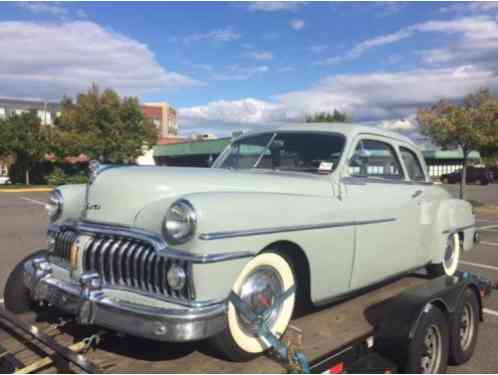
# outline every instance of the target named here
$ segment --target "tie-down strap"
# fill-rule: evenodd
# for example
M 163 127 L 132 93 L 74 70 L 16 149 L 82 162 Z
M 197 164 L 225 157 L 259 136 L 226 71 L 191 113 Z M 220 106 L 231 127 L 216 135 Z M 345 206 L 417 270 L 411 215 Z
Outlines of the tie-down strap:
M 251 323 L 256 323 L 258 326 L 258 336 L 264 339 L 277 354 L 281 359 L 290 364 L 298 364 L 300 372 L 305 373 L 309 373 L 309 367 L 307 359 L 302 353 L 293 351 L 291 352 L 286 344 L 279 340 L 279 339 L 271 330 L 267 323 L 269 318 L 275 310 L 276 312 L 290 296 L 295 293 L 296 289 L 295 284 L 277 297 L 271 306 L 267 308 L 264 312 L 258 315 L 251 309 L 249 305 L 238 296 L 235 292 L 231 291 L 229 296 L 229 300 L 234 306 L 238 313 Z

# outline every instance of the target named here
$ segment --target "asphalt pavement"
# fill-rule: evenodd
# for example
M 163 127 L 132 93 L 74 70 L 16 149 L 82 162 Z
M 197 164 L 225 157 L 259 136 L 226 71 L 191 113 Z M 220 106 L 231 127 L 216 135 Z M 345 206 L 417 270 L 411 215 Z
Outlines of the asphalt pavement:
M 44 248 L 46 244 L 46 230 L 48 222 L 44 207 L 48 193 L 0 193 L 0 249 L 1 253 L 0 272 L 0 301 L 8 275 L 13 267 L 24 258 L 36 250 Z M 482 208 L 477 211 L 477 223 L 481 231 L 481 244 L 470 252 L 463 255 L 460 268 L 475 273 L 491 280 L 498 281 L 498 210 Z M 465 365 L 449 368 L 450 372 L 466 373 L 487 372 L 494 373 L 498 372 L 498 291 L 485 300 L 484 321 L 480 326 L 479 340 L 473 358 Z M 495 202 L 493 197 L 498 193 L 498 185 L 490 185 L 486 187 L 479 187 L 481 192 L 486 199 L 491 199 L 494 206 L 498 206 L 498 197 Z

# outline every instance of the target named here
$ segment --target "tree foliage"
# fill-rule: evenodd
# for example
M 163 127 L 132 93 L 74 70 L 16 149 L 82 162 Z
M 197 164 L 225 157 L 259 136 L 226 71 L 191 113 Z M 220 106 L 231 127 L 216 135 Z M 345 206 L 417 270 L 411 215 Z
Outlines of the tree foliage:
M 319 112 L 312 115 L 306 116 L 305 121 L 308 123 L 314 123 L 318 122 L 327 123 L 331 123 L 335 122 L 344 123 L 351 122 L 350 117 L 345 113 L 339 111 L 335 109 L 333 113 L 327 112 Z
M 106 162 L 131 162 L 144 153 L 145 148 L 153 146 L 157 141 L 157 131 L 152 122 L 143 115 L 137 98 L 128 97 L 122 98 L 114 91 L 108 88 L 101 93 L 95 84 L 87 92 L 79 95 L 75 101 L 69 98 L 63 98 L 61 105 L 61 114 L 55 121 L 55 135 L 57 148 L 56 152 L 59 157 L 85 155 L 92 159 L 96 159 Z
M 50 149 L 49 130 L 41 124 L 41 121 L 34 111 L 15 115 L 0 121 L 0 158 L 12 157 L 19 166 L 24 169 L 25 181 L 26 184 L 30 184 L 30 171 L 36 161 L 43 160 L 46 154 Z
M 420 125 L 422 133 L 427 136 L 435 143 L 446 148 L 459 147 L 463 153 L 463 169 L 460 196 L 463 197 L 463 186 L 466 176 L 466 164 L 469 153 L 474 149 L 488 155 L 495 155 L 498 151 L 498 99 L 486 89 L 480 89 L 479 91 L 466 97 L 461 105 L 451 103 L 446 100 L 442 100 L 431 106 L 419 109 L 417 113 L 417 119 Z

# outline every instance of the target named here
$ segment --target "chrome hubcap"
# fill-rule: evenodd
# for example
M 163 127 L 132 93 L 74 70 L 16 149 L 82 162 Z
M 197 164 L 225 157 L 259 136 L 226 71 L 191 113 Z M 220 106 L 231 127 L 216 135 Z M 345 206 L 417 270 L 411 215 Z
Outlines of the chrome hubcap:
M 267 266 L 262 266 L 255 269 L 243 282 L 239 295 L 242 300 L 256 315 L 261 316 L 273 305 L 275 301 L 283 292 L 283 282 L 279 274 L 273 267 Z M 244 331 L 251 336 L 257 336 L 259 326 L 257 322 L 250 322 L 242 316 L 239 315 L 238 318 Z M 275 323 L 280 313 L 282 306 L 273 310 L 266 320 L 267 325 L 271 329 Z
M 467 303 L 465 304 L 461 318 L 460 327 L 460 344 L 463 351 L 467 350 L 471 343 L 473 338 L 475 321 L 474 312 L 471 305 Z
M 442 355 L 441 350 L 442 350 L 441 343 L 442 343 L 440 330 L 437 326 L 431 325 L 428 329 L 425 336 L 424 341 L 424 348 L 421 359 L 421 369 L 423 373 L 435 373 L 439 369 Z
M 447 240 L 446 248 L 445 252 L 444 261 L 444 265 L 446 269 L 448 269 L 452 267 L 455 257 L 455 249 L 453 236 L 449 236 Z

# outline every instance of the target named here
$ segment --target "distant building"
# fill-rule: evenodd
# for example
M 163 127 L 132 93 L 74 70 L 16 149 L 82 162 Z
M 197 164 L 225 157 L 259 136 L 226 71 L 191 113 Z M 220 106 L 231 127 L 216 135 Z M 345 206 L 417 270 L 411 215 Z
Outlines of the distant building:
M 145 103 L 140 107 L 145 117 L 150 118 L 158 130 L 159 134 L 159 138 L 167 138 L 178 134 L 178 130 L 176 116 L 176 110 L 171 106 L 165 102 L 161 102 L 157 103 Z
M 14 99 L 0 98 L 0 118 L 7 118 L 14 115 L 19 115 L 28 112 L 35 112 L 40 119 L 43 125 L 53 125 L 55 119 L 60 113 L 60 103 L 29 100 Z

